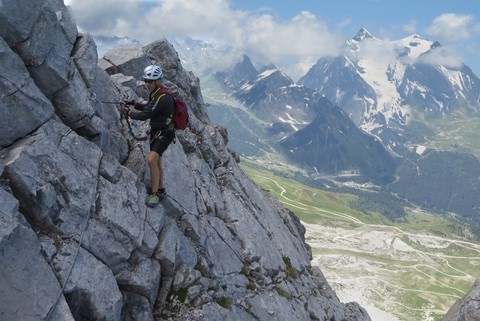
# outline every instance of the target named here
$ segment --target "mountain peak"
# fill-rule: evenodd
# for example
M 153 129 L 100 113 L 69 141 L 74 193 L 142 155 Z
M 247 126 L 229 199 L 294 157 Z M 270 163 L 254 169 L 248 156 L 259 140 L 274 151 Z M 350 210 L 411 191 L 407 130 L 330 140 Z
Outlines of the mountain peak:
M 431 42 L 423 38 L 418 34 L 414 33 L 407 37 L 400 40 L 400 41 L 407 42 L 417 42 L 421 41 L 426 42 Z
M 412 34 L 412 35 L 394 42 L 407 50 L 407 54 L 411 59 L 416 59 L 431 49 L 441 45 L 437 42 L 433 42 L 429 40 L 423 39 L 420 35 L 416 34 Z
M 365 28 L 361 28 L 357 34 L 353 39 L 357 41 L 361 41 L 365 39 L 374 39 L 374 38 Z

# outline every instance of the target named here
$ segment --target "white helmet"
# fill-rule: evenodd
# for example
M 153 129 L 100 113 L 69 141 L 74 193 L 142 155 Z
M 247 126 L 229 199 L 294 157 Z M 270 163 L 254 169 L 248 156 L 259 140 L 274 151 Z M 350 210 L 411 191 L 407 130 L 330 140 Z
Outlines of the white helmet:
M 143 72 L 143 79 L 146 80 L 154 81 L 159 79 L 162 78 L 163 74 L 162 70 L 159 66 L 155 65 L 150 65 L 145 68 Z

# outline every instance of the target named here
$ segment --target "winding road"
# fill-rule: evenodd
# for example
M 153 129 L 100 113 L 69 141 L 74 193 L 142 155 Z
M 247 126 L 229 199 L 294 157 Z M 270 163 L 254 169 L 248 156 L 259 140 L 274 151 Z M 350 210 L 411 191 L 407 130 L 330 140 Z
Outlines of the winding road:
M 395 251 L 395 238 L 407 237 L 411 240 L 421 241 L 425 244 L 441 244 L 437 247 L 432 247 L 432 253 L 416 249 L 402 241 L 408 248 L 408 253 L 418 254 L 417 261 L 429 256 L 430 260 L 425 259 L 419 263 L 412 262 L 412 266 L 399 265 L 389 262 L 389 267 L 394 271 L 396 267 L 399 271 L 414 270 L 431 284 L 441 288 L 452 290 L 448 293 L 404 287 L 390 282 L 380 277 L 374 276 L 354 276 L 350 281 L 343 276 L 336 280 L 341 284 L 348 282 L 357 283 L 361 287 L 377 293 L 381 298 L 386 295 L 372 287 L 372 282 L 380 283 L 387 287 L 403 292 L 418 293 L 440 297 L 448 297 L 455 300 L 463 297 L 465 291 L 441 281 L 434 275 L 438 274 L 450 279 L 456 279 L 473 283 L 480 275 L 473 276 L 469 273 L 451 265 L 449 260 L 456 259 L 475 261 L 480 261 L 480 245 L 472 242 L 452 239 L 432 235 L 409 233 L 399 227 L 365 223 L 349 214 L 331 211 L 318 207 L 309 205 L 287 197 L 287 190 L 271 177 L 260 176 L 271 181 L 279 188 L 281 197 L 279 201 L 290 208 L 327 214 L 332 217 L 337 217 L 363 227 L 376 231 L 391 233 L 390 251 Z M 426 317 L 433 313 L 442 314 L 447 312 L 434 307 L 413 308 L 389 297 L 390 306 L 400 306 L 405 309 L 422 312 Z M 450 255 L 443 253 L 435 253 L 436 249 L 446 248 L 452 244 L 478 254 L 470 256 L 460 255 Z M 343 241 L 345 243 L 353 239 L 361 239 L 365 233 L 365 228 L 361 231 L 332 237 L 330 244 Z M 310 235 L 315 235 L 318 225 L 302 222 Z M 448 268 L 451 272 L 442 271 L 436 266 L 425 263 L 432 260 L 439 262 L 443 262 L 442 266 Z M 348 252 L 366 253 L 370 255 L 379 254 L 372 251 L 350 248 Z M 309 242 L 313 248 L 323 246 L 319 242 L 315 243 L 315 236 Z M 329 255 L 320 253 L 320 257 Z M 427 272 L 431 271 L 433 275 Z M 331 281 L 335 282 L 335 278 Z

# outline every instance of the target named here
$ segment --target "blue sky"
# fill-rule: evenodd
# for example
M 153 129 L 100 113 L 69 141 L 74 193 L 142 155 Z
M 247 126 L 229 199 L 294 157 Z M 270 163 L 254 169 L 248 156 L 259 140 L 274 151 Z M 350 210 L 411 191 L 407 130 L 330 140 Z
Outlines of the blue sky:
M 145 44 L 165 36 L 169 38 L 187 36 L 198 39 L 221 41 L 235 46 L 263 63 L 294 64 L 298 73 L 303 72 L 321 56 L 335 55 L 343 42 L 352 37 L 363 27 L 377 38 L 388 40 L 397 40 L 416 33 L 428 40 L 439 41 L 453 59 L 461 60 L 471 67 L 476 74 L 480 77 L 480 5 L 477 0 L 283 0 L 211 0 L 207 1 L 193 0 L 65 0 L 65 4 L 70 5 L 81 30 L 96 36 L 128 36 Z
M 233 9 L 254 11 L 264 8 L 272 8 L 273 12 L 281 19 L 290 19 L 303 10 L 309 11 L 328 23 L 333 28 L 346 22 L 349 28 L 356 29 L 363 27 L 377 31 L 387 30 L 393 32 L 403 29 L 403 26 L 414 23 L 421 29 L 428 27 L 436 17 L 446 13 L 469 14 L 479 19 L 480 5 L 474 0 L 348 0 L 327 1 L 303 0 L 290 1 L 286 0 L 269 1 L 261 0 L 238 0 L 231 2 Z

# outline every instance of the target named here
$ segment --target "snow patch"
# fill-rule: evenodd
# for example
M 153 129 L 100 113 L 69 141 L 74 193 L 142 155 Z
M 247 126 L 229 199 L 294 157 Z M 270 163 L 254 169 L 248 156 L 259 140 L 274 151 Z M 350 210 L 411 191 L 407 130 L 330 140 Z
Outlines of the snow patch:
M 276 72 L 279 69 L 271 69 L 267 70 L 261 73 L 257 78 L 258 80 L 259 78 L 259 80 L 267 77 Z
M 425 151 L 426 150 L 426 146 L 419 145 L 418 147 L 417 145 L 416 152 L 418 155 L 422 155 Z

